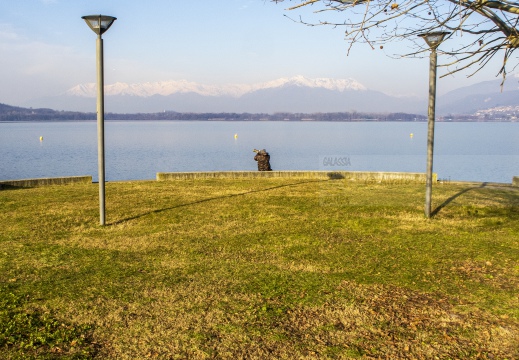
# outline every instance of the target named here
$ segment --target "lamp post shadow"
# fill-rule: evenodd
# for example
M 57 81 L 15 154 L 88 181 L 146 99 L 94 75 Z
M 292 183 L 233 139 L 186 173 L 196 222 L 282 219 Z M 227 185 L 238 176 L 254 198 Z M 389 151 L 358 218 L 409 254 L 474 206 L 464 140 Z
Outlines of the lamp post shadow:
M 281 185 L 267 188 L 263 189 L 246 191 L 246 192 L 232 194 L 202 199 L 195 201 L 187 203 L 180 204 L 165 208 L 150 211 L 142 214 L 119 220 L 109 224 L 110 225 L 118 225 L 128 221 L 135 220 L 152 214 L 156 214 L 171 210 L 185 207 L 189 206 L 218 200 L 244 196 L 255 193 L 265 192 L 281 188 L 288 187 L 296 186 L 308 183 L 316 182 L 330 181 L 328 180 L 309 180 L 307 181 L 299 182 L 291 184 Z
M 468 192 L 476 189 L 480 189 L 485 187 L 489 184 L 486 181 L 479 186 L 470 187 L 463 190 L 455 194 L 447 199 L 441 204 L 437 207 L 431 212 L 431 217 L 433 217 L 438 214 L 441 210 L 447 206 L 456 199 L 462 195 Z

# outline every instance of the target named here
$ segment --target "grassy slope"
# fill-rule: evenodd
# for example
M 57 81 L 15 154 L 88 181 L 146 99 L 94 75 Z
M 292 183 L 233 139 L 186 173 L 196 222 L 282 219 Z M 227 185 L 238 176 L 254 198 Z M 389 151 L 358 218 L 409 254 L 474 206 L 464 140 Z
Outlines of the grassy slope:
M 280 179 L 219 180 L 107 183 L 107 227 L 98 226 L 97 185 L 76 185 L 0 191 L 0 357 L 15 358 L 197 358 L 350 358 L 361 357 L 418 358 L 519 358 L 519 245 L 519 192 L 515 189 L 448 184 L 435 186 L 433 193 L 436 215 L 430 222 L 423 217 L 424 186 L 412 184 L 356 184 L 342 180 L 312 181 Z

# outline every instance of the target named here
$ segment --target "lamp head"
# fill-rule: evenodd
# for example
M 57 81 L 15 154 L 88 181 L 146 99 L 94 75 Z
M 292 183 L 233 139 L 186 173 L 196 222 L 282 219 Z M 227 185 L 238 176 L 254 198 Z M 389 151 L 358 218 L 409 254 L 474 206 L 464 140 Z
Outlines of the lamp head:
M 103 15 L 89 15 L 87 16 L 82 16 L 82 20 L 83 18 L 87 24 L 96 34 L 100 36 L 107 31 L 116 19 L 115 17 Z
M 419 34 L 418 36 L 422 37 L 426 42 L 432 50 L 436 49 L 441 43 L 446 35 L 451 34 L 448 32 L 433 32 L 429 33 Z

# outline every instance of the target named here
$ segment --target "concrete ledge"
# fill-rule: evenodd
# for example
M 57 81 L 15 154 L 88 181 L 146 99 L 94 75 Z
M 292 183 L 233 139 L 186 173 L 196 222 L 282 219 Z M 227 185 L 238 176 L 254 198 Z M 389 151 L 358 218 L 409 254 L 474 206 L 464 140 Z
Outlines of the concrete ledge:
M 336 171 L 337 172 L 325 171 L 267 171 L 263 172 L 257 171 L 231 171 L 229 172 L 184 172 L 162 173 L 156 173 L 156 181 L 180 180 L 209 179 L 213 178 L 218 179 L 244 179 L 267 178 L 291 178 L 314 179 L 345 179 L 355 181 L 373 182 L 408 183 L 414 182 L 421 183 L 426 183 L 426 173 L 384 172 Z M 437 182 L 437 174 L 433 174 L 433 182 Z
M 5 187 L 32 187 L 52 185 L 57 185 L 76 184 L 80 183 L 83 184 L 92 183 L 92 176 L 74 176 L 70 177 L 44 178 L 34 179 L 12 180 L 0 181 L 0 188 Z
M 515 186 L 519 187 L 519 176 L 514 176 L 513 178 L 512 185 Z

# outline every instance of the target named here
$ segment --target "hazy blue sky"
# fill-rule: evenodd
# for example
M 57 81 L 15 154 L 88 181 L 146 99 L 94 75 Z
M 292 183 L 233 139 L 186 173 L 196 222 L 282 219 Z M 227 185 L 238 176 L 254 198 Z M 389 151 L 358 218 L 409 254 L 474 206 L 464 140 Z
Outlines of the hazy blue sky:
M 80 83 L 95 82 L 95 35 L 80 17 L 84 15 L 100 14 L 116 16 L 118 20 L 104 36 L 105 64 L 105 83 L 174 80 L 186 80 L 208 84 L 253 83 L 300 75 L 308 77 L 353 78 L 369 88 L 383 91 L 389 94 L 427 96 L 429 59 L 391 59 L 385 55 L 407 50 L 399 49 L 396 45 L 374 50 L 360 44 L 347 56 L 347 44 L 342 30 L 329 27 L 307 27 L 290 21 L 284 14 L 294 17 L 309 14 L 309 11 L 287 12 L 288 2 L 275 5 L 267 0 L 61 0 L 0 0 L 0 103 L 18 105 L 31 98 L 58 94 Z M 437 81 L 439 94 L 478 81 L 493 79 L 498 67 L 489 67 L 475 78 L 467 79 L 466 73 Z

